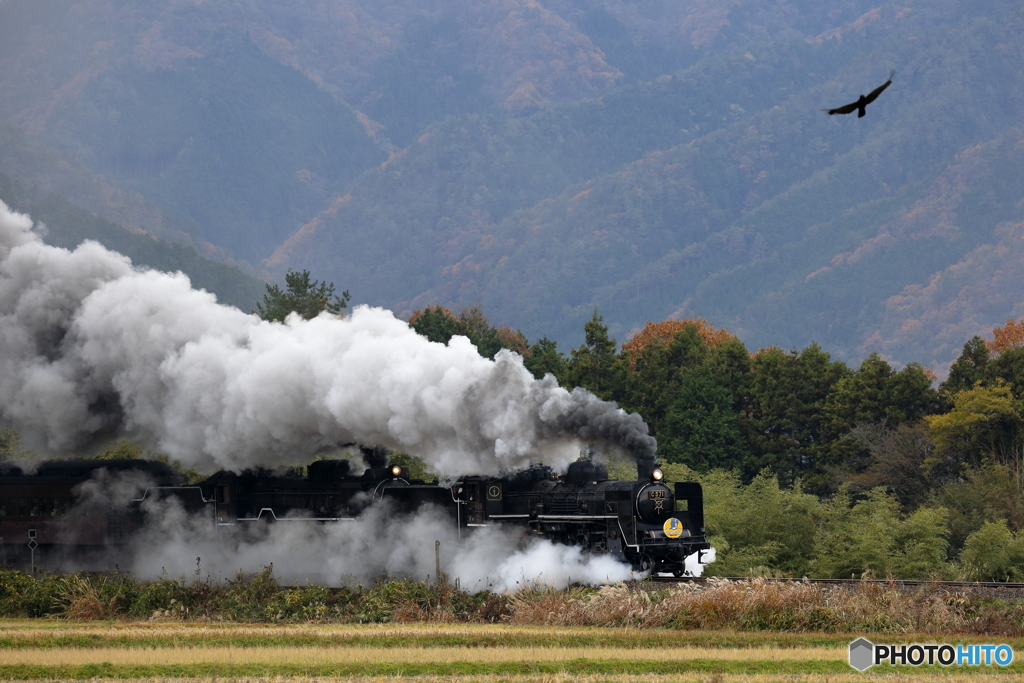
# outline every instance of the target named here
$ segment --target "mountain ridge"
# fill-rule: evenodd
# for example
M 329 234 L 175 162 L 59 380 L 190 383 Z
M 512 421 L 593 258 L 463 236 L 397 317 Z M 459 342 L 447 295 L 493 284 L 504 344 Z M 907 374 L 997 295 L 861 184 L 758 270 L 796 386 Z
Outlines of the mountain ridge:
M 156 207 L 137 227 L 159 233 L 160 220 L 281 277 L 286 269 L 307 269 L 352 291 L 356 301 L 386 306 L 404 315 L 428 305 L 481 306 L 493 320 L 573 345 L 596 307 L 620 342 L 650 320 L 700 316 L 733 330 L 756 346 L 803 347 L 815 340 L 849 362 L 876 350 L 897 363 L 920 361 L 941 370 L 962 341 L 1024 311 L 992 267 L 1011 268 L 1021 173 L 1014 148 L 1024 96 L 1024 19 L 1020 6 L 1003 0 L 848 1 L 824 7 L 807 0 L 757 0 L 629 3 L 625 0 L 480 3 L 395 1 L 387 10 L 356 0 L 334 4 L 233 1 L 219 6 L 146 0 L 124 12 L 88 14 L 94 0 L 68 5 L 69 16 L 47 22 L 26 0 L 9 0 L 0 13 L 23 28 L 1 52 L 0 89 L 12 94 L 0 113 Z M 860 120 L 820 113 L 877 86 L 894 67 L 894 83 Z M 133 146 L 150 150 L 140 157 L 145 178 L 98 159 Z M 183 93 L 223 93 L 226 116 L 204 117 Z M 988 183 L 957 176 L 979 148 L 978 161 Z M 185 109 L 168 123 L 157 101 Z M 59 42 L 72 21 L 82 24 L 66 48 Z M 962 281 L 959 298 L 939 284 Z M 267 119 L 263 103 L 283 113 Z M 172 89 L 157 94 L 153 78 Z

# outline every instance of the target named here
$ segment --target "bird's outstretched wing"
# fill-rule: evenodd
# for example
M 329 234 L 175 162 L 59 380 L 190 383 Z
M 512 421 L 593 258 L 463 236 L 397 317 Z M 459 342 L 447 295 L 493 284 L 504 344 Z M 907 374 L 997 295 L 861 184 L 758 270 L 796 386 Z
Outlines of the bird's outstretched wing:
M 866 96 L 861 96 L 857 101 L 837 108 L 820 110 L 832 115 L 837 114 L 849 114 L 858 110 L 858 117 L 864 116 L 866 106 L 875 100 L 892 82 L 892 78 L 895 73 L 895 69 L 891 70 L 889 79 Z
M 875 89 L 868 95 L 866 97 L 864 103 L 866 105 L 872 103 L 892 82 L 892 78 L 895 73 L 895 69 L 891 70 L 889 79 L 884 83 Z
M 848 114 L 857 110 L 860 102 L 858 101 L 833 109 L 823 109 L 820 111 L 824 111 L 831 115 L 838 114 Z

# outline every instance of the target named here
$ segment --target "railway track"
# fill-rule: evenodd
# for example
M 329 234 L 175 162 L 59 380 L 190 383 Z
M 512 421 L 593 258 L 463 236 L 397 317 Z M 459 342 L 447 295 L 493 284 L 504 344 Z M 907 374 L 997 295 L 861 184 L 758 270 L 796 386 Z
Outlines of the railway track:
M 1024 589 L 1024 583 L 994 582 L 940 581 L 917 580 L 855 579 L 768 578 L 763 578 L 762 581 L 776 583 L 806 582 L 818 585 L 868 585 L 872 584 L 905 588 L 928 586 L 943 589 Z M 655 583 L 686 583 L 703 584 L 708 582 L 709 577 L 685 577 L 655 576 L 646 580 Z M 748 577 L 720 577 L 732 581 L 742 582 L 756 580 Z

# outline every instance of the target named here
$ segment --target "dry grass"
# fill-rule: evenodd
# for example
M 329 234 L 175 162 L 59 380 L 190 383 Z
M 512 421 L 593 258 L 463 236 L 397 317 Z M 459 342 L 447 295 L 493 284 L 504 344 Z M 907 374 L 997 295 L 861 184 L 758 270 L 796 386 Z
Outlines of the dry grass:
M 107 599 L 101 598 L 97 585 L 78 574 L 73 574 L 62 578 L 59 593 L 59 599 L 64 608 L 64 614 L 67 618 L 75 620 L 99 620 L 110 619 L 117 614 L 118 596 Z
M 670 661 L 708 660 L 749 661 L 800 661 L 845 660 L 847 654 L 845 648 L 700 648 L 696 647 L 662 648 L 472 647 L 402 647 L 229 647 L 96 648 L 34 649 L 0 650 L 0 665 L 32 665 L 44 662 L 49 666 L 71 666 L 106 663 L 114 665 L 150 665 L 242 664 L 301 665 L 415 663 L 450 663 L 549 662 L 589 660 Z
M 724 579 L 711 579 L 705 585 L 681 584 L 668 590 L 651 593 L 620 584 L 602 587 L 596 593 L 544 591 L 522 591 L 511 598 L 510 623 L 561 626 L 612 626 L 641 628 L 664 627 L 687 629 L 721 629 L 785 631 L 833 631 L 887 633 L 905 633 L 1020 632 L 1018 624 L 1005 624 L 993 629 L 991 624 L 981 624 L 965 612 L 966 601 L 936 592 L 907 593 L 883 584 L 865 583 L 853 587 L 816 585 L 806 582 L 731 581 Z
M 11 616 L 51 616 L 73 620 L 147 619 L 162 623 L 183 619 L 198 623 L 425 623 L 430 624 L 479 623 L 637 628 L 663 627 L 681 630 L 728 629 L 751 632 L 909 633 L 991 636 L 1024 636 L 1024 603 L 1016 597 L 995 598 L 974 592 L 952 595 L 936 587 L 924 587 L 912 593 L 889 584 L 864 582 L 851 586 L 821 586 L 805 582 L 771 583 L 760 580 L 731 582 L 723 579 L 671 587 L 613 585 L 598 590 L 575 588 L 564 591 L 529 586 L 513 594 L 468 594 L 448 586 L 404 581 L 384 581 L 364 590 L 330 590 L 321 586 L 287 590 L 278 585 L 269 568 L 255 576 L 240 575 L 223 586 L 203 581 L 167 580 L 145 583 L 123 576 L 45 576 L 37 579 L 18 572 L 0 572 L 0 614 Z

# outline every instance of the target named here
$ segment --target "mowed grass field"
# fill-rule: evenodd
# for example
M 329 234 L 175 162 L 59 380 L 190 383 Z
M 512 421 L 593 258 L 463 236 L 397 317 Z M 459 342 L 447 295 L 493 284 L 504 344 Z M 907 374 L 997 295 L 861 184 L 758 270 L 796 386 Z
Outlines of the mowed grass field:
M 871 636 L 871 634 L 840 635 L 690 630 L 506 626 L 507 625 L 409 624 L 409 625 L 255 625 L 163 622 L 68 622 L 63 620 L 0 621 L 0 678 L 5 680 L 178 680 L 330 681 L 330 680 L 392 681 L 1024 681 L 1024 658 L 1009 667 L 873 667 L 862 675 L 847 666 L 847 644 L 859 635 L 870 637 L 875 643 L 963 642 L 963 643 L 1008 642 L 1018 652 L 1024 640 L 985 638 L 937 639 L 935 636 Z

